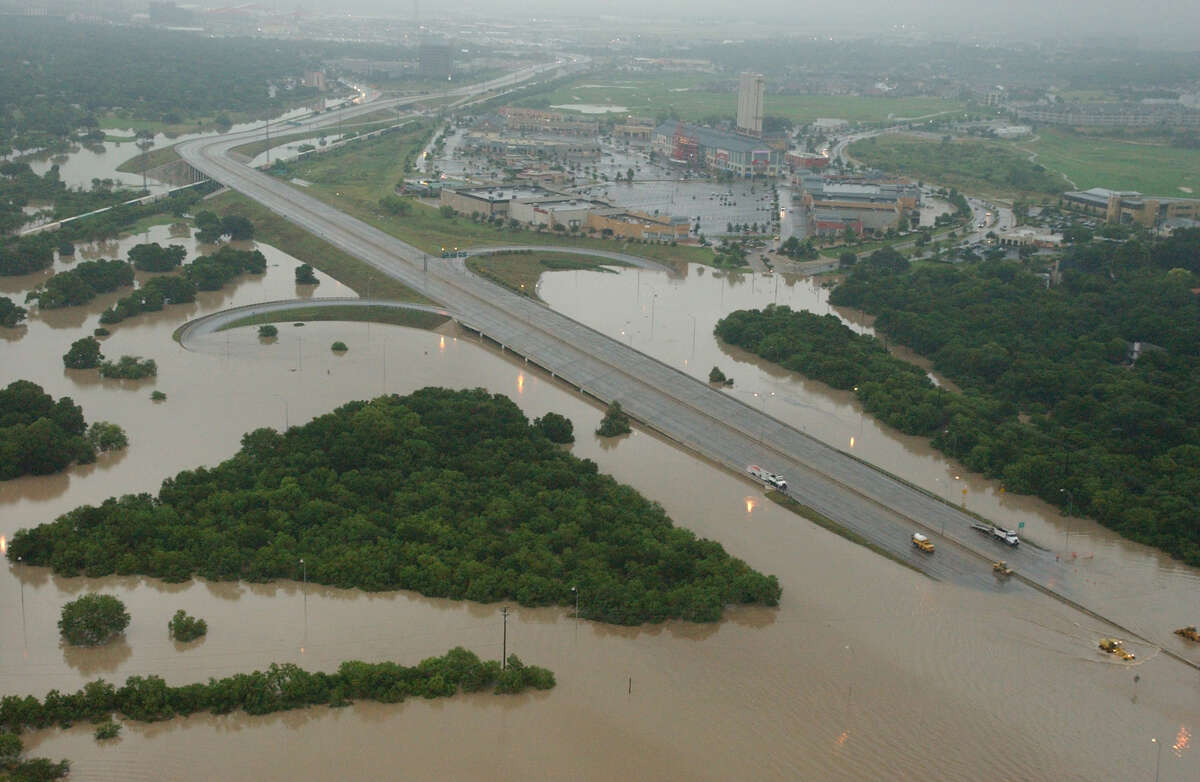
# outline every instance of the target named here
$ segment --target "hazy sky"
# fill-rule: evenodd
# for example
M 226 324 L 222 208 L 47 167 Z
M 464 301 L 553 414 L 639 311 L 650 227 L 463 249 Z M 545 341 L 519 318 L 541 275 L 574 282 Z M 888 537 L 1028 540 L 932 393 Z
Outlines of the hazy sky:
M 923 0 L 854 0 L 842 2 L 807 0 L 652 0 L 603 0 L 587 2 L 576 0 L 457 0 L 455 7 L 511 16 L 516 20 L 540 14 L 581 16 L 620 15 L 643 17 L 693 19 L 729 17 L 763 21 L 787 21 L 788 25 L 823 32 L 833 29 L 859 29 L 865 34 L 883 33 L 892 25 L 907 23 L 924 30 L 988 34 L 994 32 L 1012 33 L 1027 30 L 1031 38 L 1076 38 L 1101 34 L 1152 39 L 1157 35 L 1170 34 L 1173 38 L 1196 41 L 1194 48 L 1200 48 L 1200 0 Z M 414 0 L 339 0 L 339 7 L 403 17 L 411 14 Z M 419 0 L 423 16 L 445 15 L 447 6 L 433 0 Z M 324 6 L 326 0 L 319 0 L 313 5 Z

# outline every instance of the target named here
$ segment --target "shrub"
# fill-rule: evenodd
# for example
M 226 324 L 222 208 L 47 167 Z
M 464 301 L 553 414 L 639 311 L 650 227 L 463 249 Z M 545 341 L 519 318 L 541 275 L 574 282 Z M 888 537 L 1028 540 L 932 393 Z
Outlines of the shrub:
M 111 334 L 110 330 L 104 327 L 97 327 L 93 332 L 94 337 L 106 337 Z
M 727 378 L 719 367 L 714 366 L 709 374 L 709 383 L 726 383 Z
M 334 352 L 338 352 L 340 353 L 348 351 L 348 346 L 344 342 L 340 341 L 335 341 L 331 346 L 331 350 Z
M 159 390 L 153 390 L 150 396 L 152 400 L 156 402 L 163 401 L 167 400 L 167 395 L 163 392 Z
M 10 299 L 6 297 L 0 297 L 0 326 L 10 328 L 14 328 L 20 324 L 27 316 L 27 310 L 17 305 Z
M 272 338 L 277 337 L 278 333 L 277 326 L 268 324 L 260 326 L 258 330 L 258 336 L 261 338 Z
M 179 609 L 168 623 L 169 637 L 179 642 L 189 642 L 207 634 L 207 625 L 205 620 L 189 616 L 184 610 Z
M 611 437 L 631 432 L 629 416 L 623 410 L 619 402 L 614 401 L 609 406 L 601 423 L 595 434 L 605 437 Z
M 69 644 L 77 646 L 94 646 L 106 643 L 124 631 L 130 621 L 130 616 L 120 600 L 110 595 L 88 594 L 66 604 L 62 610 L 58 626 L 63 637 Z
M 143 360 L 139 357 L 124 355 L 117 362 L 105 361 L 100 366 L 100 373 L 102 377 L 113 379 L 142 379 L 157 376 L 156 362 L 152 359 Z
M 113 739 L 118 737 L 121 731 L 121 725 L 110 720 L 98 724 L 94 736 L 97 741 L 108 740 Z

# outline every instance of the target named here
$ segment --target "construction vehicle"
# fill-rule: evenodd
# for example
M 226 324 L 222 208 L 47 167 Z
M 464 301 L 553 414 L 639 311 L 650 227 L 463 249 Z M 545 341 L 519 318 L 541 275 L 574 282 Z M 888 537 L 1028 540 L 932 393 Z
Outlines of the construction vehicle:
M 1005 561 L 997 561 L 993 563 L 993 572 L 998 576 L 1003 577 L 1007 577 L 1012 575 L 1014 571 L 1008 567 Z
M 1187 626 L 1173 631 L 1178 635 L 1188 640 L 1196 642 L 1200 642 L 1200 633 L 1195 626 Z
M 1016 532 L 998 527 L 994 525 L 982 523 L 972 523 L 971 528 L 983 533 L 991 536 L 1010 546 L 1015 547 L 1019 544 L 1019 539 Z
M 916 532 L 911 536 L 911 541 L 914 546 L 924 552 L 928 553 L 932 553 L 935 551 L 935 547 L 928 537 L 921 533 Z
M 1098 645 L 1100 649 L 1125 661 L 1131 661 L 1135 659 L 1135 655 L 1124 649 L 1120 640 L 1109 638 L 1105 638 L 1100 640 Z

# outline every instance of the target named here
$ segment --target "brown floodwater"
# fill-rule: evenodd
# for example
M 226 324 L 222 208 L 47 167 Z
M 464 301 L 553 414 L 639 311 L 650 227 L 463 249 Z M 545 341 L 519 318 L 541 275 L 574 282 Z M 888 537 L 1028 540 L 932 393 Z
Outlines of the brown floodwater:
M 1109 627 L 1031 591 L 984 592 L 938 583 L 843 540 L 773 505 L 751 483 L 641 430 L 613 444 L 593 436 L 603 411 L 568 389 L 448 326 L 437 332 L 359 323 L 281 324 L 279 338 L 267 344 L 250 327 L 206 336 L 189 352 L 170 339 L 183 319 L 233 305 L 294 296 L 293 260 L 265 247 L 269 270 L 195 304 L 121 323 L 104 343 L 108 355 L 131 353 L 157 359 L 160 377 L 142 384 L 111 383 L 62 369 L 60 357 L 72 340 L 93 328 L 106 302 L 33 319 L 21 336 L 0 344 L 0 382 L 23 376 L 77 400 L 90 420 L 114 420 L 130 434 L 129 451 L 59 475 L 0 483 L 0 536 L 118 493 L 149 491 L 180 469 L 215 463 L 235 453 L 241 434 L 256 427 L 301 423 L 346 401 L 433 385 L 484 388 L 511 396 L 530 417 L 555 409 L 573 419 L 578 439 L 571 450 L 662 504 L 674 520 L 781 579 L 785 597 L 779 609 L 732 609 L 720 624 L 621 628 L 572 619 L 569 610 L 509 607 L 508 650 L 556 671 L 555 690 L 516 697 L 476 696 L 267 715 L 200 716 L 153 725 L 129 723 L 117 742 L 97 744 L 88 725 L 27 735 L 32 754 L 73 760 L 76 778 L 92 780 L 503 779 L 1085 780 L 1152 776 L 1156 738 L 1163 742 L 1162 780 L 1194 779 L 1200 767 L 1189 739 L 1200 718 L 1198 674 L 1149 648 L 1136 647 L 1137 664 L 1119 664 L 1095 649 Z M 20 565 L 0 569 L 0 694 L 76 688 L 91 678 L 155 673 L 179 684 L 289 661 L 327 671 L 346 659 L 416 661 L 459 644 L 494 658 L 501 649 L 501 606 L 430 599 L 406 592 L 370 594 L 288 582 L 167 584 L 142 578 L 66 579 Z M 549 275 L 541 293 L 558 307 L 616 335 L 625 327 L 634 346 L 703 375 L 716 362 L 737 380 L 733 391 L 831 441 L 857 436 L 855 451 L 900 472 L 914 461 L 932 474 L 939 462 L 915 440 L 893 437 L 859 414 L 849 396 L 779 373 L 713 343 L 710 329 L 721 311 L 774 300 L 774 280 L 745 277 L 737 286 L 692 269 L 681 281 L 646 272 L 613 274 Z M 55 625 L 61 605 L 87 589 L 117 594 L 134 617 L 123 641 L 95 650 L 63 649 Z M 1136 600 L 1159 588 L 1183 589 L 1166 562 L 1152 568 L 1143 549 L 1111 541 L 1094 562 L 1131 563 L 1145 573 Z M 187 646 L 168 641 L 165 623 L 179 607 L 208 620 L 208 637 Z M 823 308 L 824 292 L 805 281 L 779 281 L 779 302 Z M 349 294 L 324 276 L 316 296 Z M 985 483 L 968 483 L 970 508 L 987 493 Z M 1080 523 L 1072 538 L 1103 539 Z M 328 350 L 335 339 L 351 348 L 343 357 Z M 152 388 L 168 393 L 164 403 L 149 400 Z M 694 356 L 689 314 L 698 319 Z M 997 507 L 1014 511 L 1013 498 L 997 499 Z

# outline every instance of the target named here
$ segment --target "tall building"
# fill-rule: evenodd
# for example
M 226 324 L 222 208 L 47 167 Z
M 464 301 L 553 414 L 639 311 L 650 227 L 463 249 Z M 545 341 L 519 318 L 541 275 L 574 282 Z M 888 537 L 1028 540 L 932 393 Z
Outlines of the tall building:
M 422 76 L 445 79 L 451 75 L 452 61 L 451 48 L 448 42 L 435 42 L 431 41 L 421 43 L 418 50 L 419 62 L 419 71 Z
M 762 132 L 765 82 L 762 74 L 745 72 L 741 74 L 739 83 L 737 121 L 737 133 L 761 138 Z

